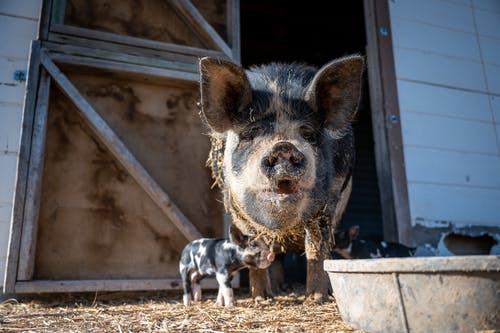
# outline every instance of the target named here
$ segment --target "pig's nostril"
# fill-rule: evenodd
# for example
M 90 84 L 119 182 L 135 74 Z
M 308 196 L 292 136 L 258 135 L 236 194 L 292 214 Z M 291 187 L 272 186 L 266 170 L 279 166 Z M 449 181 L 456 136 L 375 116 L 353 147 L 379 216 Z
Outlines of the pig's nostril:
M 298 156 L 292 155 L 290 158 L 290 162 L 295 165 L 296 165 L 300 164 L 303 160 L 304 159 L 300 156 Z

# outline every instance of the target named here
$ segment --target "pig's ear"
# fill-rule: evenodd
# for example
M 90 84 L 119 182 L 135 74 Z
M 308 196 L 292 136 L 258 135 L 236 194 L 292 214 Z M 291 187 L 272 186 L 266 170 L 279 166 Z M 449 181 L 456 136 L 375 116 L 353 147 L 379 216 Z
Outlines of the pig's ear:
M 232 128 L 235 114 L 250 104 L 251 100 L 251 88 L 247 77 L 243 69 L 235 64 L 225 60 L 205 57 L 199 60 L 201 100 L 202 116 L 213 130 L 220 133 Z
M 229 233 L 231 242 L 235 243 L 241 247 L 245 247 L 247 242 L 248 242 L 248 236 L 244 235 L 235 225 L 231 224 L 230 227 Z
M 318 71 L 309 85 L 305 96 L 306 100 L 313 109 L 324 114 L 325 118 L 325 127 L 334 130 L 340 129 L 348 125 L 354 119 L 360 101 L 362 76 L 364 69 L 364 59 L 362 56 L 354 55 L 335 60 L 327 64 Z

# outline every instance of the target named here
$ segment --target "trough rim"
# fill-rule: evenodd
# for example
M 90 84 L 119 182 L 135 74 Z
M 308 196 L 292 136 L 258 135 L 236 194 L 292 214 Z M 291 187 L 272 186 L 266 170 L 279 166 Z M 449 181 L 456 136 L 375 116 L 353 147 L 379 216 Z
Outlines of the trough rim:
M 430 273 L 453 272 L 472 272 L 476 271 L 487 272 L 500 272 L 500 255 L 466 255 L 468 256 L 430 257 L 392 258 L 362 259 L 350 259 L 324 260 L 324 270 L 328 272 L 347 273 Z

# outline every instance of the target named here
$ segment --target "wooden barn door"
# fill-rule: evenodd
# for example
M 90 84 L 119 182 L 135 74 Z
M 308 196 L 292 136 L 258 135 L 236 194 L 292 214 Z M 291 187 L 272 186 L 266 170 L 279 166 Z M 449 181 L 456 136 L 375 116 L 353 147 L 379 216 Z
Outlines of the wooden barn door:
M 239 0 L 46 0 L 43 4 L 39 37 L 32 45 L 25 103 L 21 149 L 5 285 L 6 293 L 115 290 L 142 290 L 179 288 L 178 261 L 182 247 L 194 238 L 223 236 L 223 213 L 217 191 L 212 191 L 209 170 L 204 166 L 210 145 L 198 115 L 198 58 L 206 55 L 239 61 Z

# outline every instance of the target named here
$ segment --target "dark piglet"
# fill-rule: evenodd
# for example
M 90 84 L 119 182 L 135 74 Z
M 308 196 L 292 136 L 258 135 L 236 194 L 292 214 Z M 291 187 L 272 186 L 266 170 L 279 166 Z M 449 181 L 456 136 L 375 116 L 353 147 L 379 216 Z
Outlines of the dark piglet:
M 235 305 L 234 297 L 231 282 L 234 274 L 245 267 L 252 267 L 262 269 L 267 268 L 274 260 L 275 255 L 262 239 L 252 239 L 246 235 L 241 234 L 238 229 L 231 227 L 231 240 L 206 238 L 195 240 L 186 245 L 181 255 L 179 266 L 180 273 L 183 283 L 183 301 L 184 305 L 189 306 L 192 300 L 201 301 L 201 287 L 200 282 L 204 277 L 215 276 L 219 286 L 217 301 L 218 305 L 229 307 Z
M 363 259 L 378 258 L 401 257 L 410 257 L 415 256 L 416 248 L 412 247 L 408 247 L 402 244 L 394 242 L 363 240 L 358 239 L 359 230 L 359 226 L 354 226 L 346 230 L 336 230 L 335 235 L 336 245 L 334 249 L 334 257 L 346 259 Z

